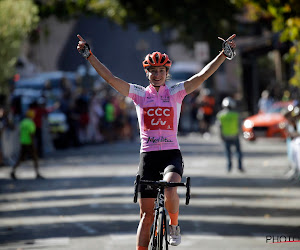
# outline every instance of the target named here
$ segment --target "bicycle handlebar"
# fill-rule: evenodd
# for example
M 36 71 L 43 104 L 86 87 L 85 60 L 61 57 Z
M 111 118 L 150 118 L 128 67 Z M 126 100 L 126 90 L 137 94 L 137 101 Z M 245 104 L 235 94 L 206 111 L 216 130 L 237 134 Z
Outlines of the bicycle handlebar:
M 190 196 L 190 177 L 187 177 L 186 180 L 187 180 L 186 183 L 182 182 L 168 182 L 163 180 L 157 181 L 144 180 L 140 180 L 140 175 L 137 175 L 134 184 L 134 198 L 133 200 L 135 204 L 137 201 L 138 193 L 138 189 L 139 185 L 147 185 L 158 188 L 173 187 L 181 186 L 185 186 L 186 188 L 186 200 L 185 204 L 187 205 L 189 204 Z
M 144 180 L 140 180 L 140 185 L 147 185 L 159 188 L 162 187 L 170 187 L 185 186 L 185 183 L 181 182 L 169 182 L 161 180 L 162 181 L 152 181 Z

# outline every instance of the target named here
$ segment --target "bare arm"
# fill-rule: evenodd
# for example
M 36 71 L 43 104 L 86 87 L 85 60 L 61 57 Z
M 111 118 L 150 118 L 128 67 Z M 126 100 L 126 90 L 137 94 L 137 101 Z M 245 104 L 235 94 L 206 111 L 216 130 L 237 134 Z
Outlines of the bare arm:
M 186 81 L 184 85 L 186 90 L 187 94 L 189 94 L 195 90 L 214 73 L 226 59 L 226 56 L 222 53 L 224 52 L 220 52 L 218 56 L 215 58 L 209 63 L 198 73 L 193 76 Z M 232 40 L 236 35 L 235 34 L 228 38 L 228 40 Z M 232 41 L 232 46 L 235 47 L 235 43 L 233 42 Z
M 106 67 L 93 55 L 91 55 L 88 59 L 88 60 L 93 67 L 94 67 L 97 72 L 103 79 L 120 93 L 125 96 L 128 96 L 130 87 L 129 83 L 113 75 L 111 71 Z M 79 35 L 77 35 L 80 41 L 78 43 L 77 49 L 79 50 L 83 49 L 83 48 L 86 43 L 86 41 Z
M 227 58 L 222 54 L 224 53 L 220 53 L 218 56 L 209 63 L 198 73 L 187 80 L 184 85 L 186 90 L 187 94 L 189 94 L 199 87 L 202 83 L 210 77 L 220 66 L 225 60 Z

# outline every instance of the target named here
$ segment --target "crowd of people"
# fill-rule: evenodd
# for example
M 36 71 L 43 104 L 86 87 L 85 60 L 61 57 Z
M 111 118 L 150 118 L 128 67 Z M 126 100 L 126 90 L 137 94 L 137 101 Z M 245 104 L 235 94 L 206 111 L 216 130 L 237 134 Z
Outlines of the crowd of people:
M 32 101 L 28 108 L 34 111 L 34 115 L 33 120 L 36 127 L 35 134 L 36 148 L 38 157 L 43 158 L 45 151 L 44 146 L 52 142 L 53 136 L 47 117 L 52 112 L 59 111 L 65 115 L 68 129 L 61 139 L 54 143 L 56 148 L 61 148 L 76 147 L 87 144 L 96 143 L 112 143 L 117 140 L 134 140 L 138 138 L 138 123 L 134 105 L 130 99 L 121 95 L 116 91 L 105 84 L 101 82 L 94 82 L 95 87 L 90 89 L 84 88 L 84 82 L 80 78 L 77 85 L 74 89 L 65 77 L 61 81 L 61 86 L 60 95 L 56 94 L 54 95 L 49 82 L 46 86 L 42 97 Z M 185 99 L 182 105 L 183 115 L 180 120 L 178 131 L 183 135 L 190 132 L 195 132 L 203 134 L 210 133 L 210 127 L 218 120 L 217 115 L 221 108 L 220 103 L 223 101 L 217 98 L 212 89 L 202 88 L 195 91 Z M 298 155 L 300 129 L 299 114 L 299 108 L 296 104 L 285 112 L 285 117 L 289 122 L 287 144 L 288 157 L 291 168 L 294 173 L 300 173 L 300 160 Z M 0 137 L 4 130 L 16 130 L 22 120 L 25 116 L 26 112 L 22 116 L 21 108 L 13 100 L 9 109 L 2 107 L 0 109 Z M 258 109 L 262 111 L 270 107 L 274 101 L 286 101 L 291 100 L 298 91 L 281 91 L 278 93 L 274 90 L 263 90 L 258 105 Z M 0 164 L 4 164 L 3 150 L 0 150 Z M 231 165 L 229 159 L 227 164 Z
M 53 140 L 54 147 L 60 149 L 94 143 L 111 143 L 117 140 L 135 140 L 139 136 L 138 131 L 138 122 L 134 104 L 129 98 L 121 95 L 116 91 L 97 79 L 93 84 L 94 88 L 87 88 L 84 83 L 83 79 L 79 78 L 74 87 L 67 78 L 62 78 L 59 90 L 51 88 L 51 82 L 47 82 L 41 96 L 34 98 L 24 111 L 24 108 L 20 96 L 12 96 L 10 102 L 10 106 L 7 108 L 2 107 L 0 112 L 1 126 L 1 132 L 5 129 L 13 130 L 17 129 L 21 121 L 26 115 L 27 109 L 34 110 L 34 115 L 33 120 L 36 126 L 35 137 L 37 152 L 40 159 L 44 156 L 49 140 Z M 179 133 L 184 134 L 190 132 L 198 132 L 202 134 L 208 132 L 214 121 L 217 109 L 216 101 L 213 92 L 208 89 L 202 89 L 194 92 L 183 102 L 182 108 L 187 117 L 181 118 L 179 125 Z M 67 131 L 57 131 L 49 124 L 48 115 L 53 112 L 59 112 L 63 114 L 66 120 Z M 56 133 L 61 133 L 59 138 Z M 2 161 L 0 153 L 0 162 Z
M 83 79 L 79 79 L 73 87 L 68 79 L 62 77 L 59 91 L 55 90 L 51 88 L 51 83 L 46 84 L 41 96 L 32 99 L 30 103 L 25 107 L 20 96 L 11 96 L 10 105 L 0 106 L 0 138 L 9 136 L 13 141 L 12 136 L 13 132 L 20 133 L 20 125 L 23 119 L 27 119 L 26 115 L 28 110 L 33 111 L 32 119 L 35 125 L 35 141 L 37 153 L 40 159 L 44 156 L 45 152 L 49 151 L 49 144 L 58 149 L 62 149 L 70 147 L 78 147 L 86 144 L 97 143 L 111 143 L 117 140 L 135 140 L 138 135 L 137 118 L 135 112 L 135 108 L 130 100 L 122 96 L 101 82 L 95 82 L 95 88 L 88 88 L 84 86 Z M 63 124 L 52 124 L 49 118 L 51 113 L 59 113 L 60 117 L 64 116 L 65 130 L 57 127 Z M 0 150 L 0 164 L 13 164 L 6 162 L 2 154 L 3 150 Z M 8 149 L 10 143 L 16 144 L 16 141 L 6 142 L 6 149 Z M 61 118 L 57 122 L 62 123 Z M 16 152 L 19 148 L 15 146 Z

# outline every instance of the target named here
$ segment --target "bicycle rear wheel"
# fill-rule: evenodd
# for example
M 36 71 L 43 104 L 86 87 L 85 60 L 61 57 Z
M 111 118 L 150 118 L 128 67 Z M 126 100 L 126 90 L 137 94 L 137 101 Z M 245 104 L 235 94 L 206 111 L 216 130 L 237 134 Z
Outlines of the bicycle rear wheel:
M 164 209 L 162 209 L 159 214 L 157 229 L 158 228 L 157 238 L 158 236 L 158 250 L 166 250 L 168 249 L 167 232 L 167 227 L 166 214 Z

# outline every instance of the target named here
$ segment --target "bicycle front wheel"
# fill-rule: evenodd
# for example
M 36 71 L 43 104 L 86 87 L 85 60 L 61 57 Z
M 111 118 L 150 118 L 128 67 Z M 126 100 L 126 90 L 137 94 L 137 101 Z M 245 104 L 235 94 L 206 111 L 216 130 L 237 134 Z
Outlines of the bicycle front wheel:
M 158 228 L 157 238 L 158 236 L 158 250 L 166 250 L 168 249 L 167 232 L 167 227 L 166 214 L 164 209 L 162 209 L 159 214 L 157 229 Z

